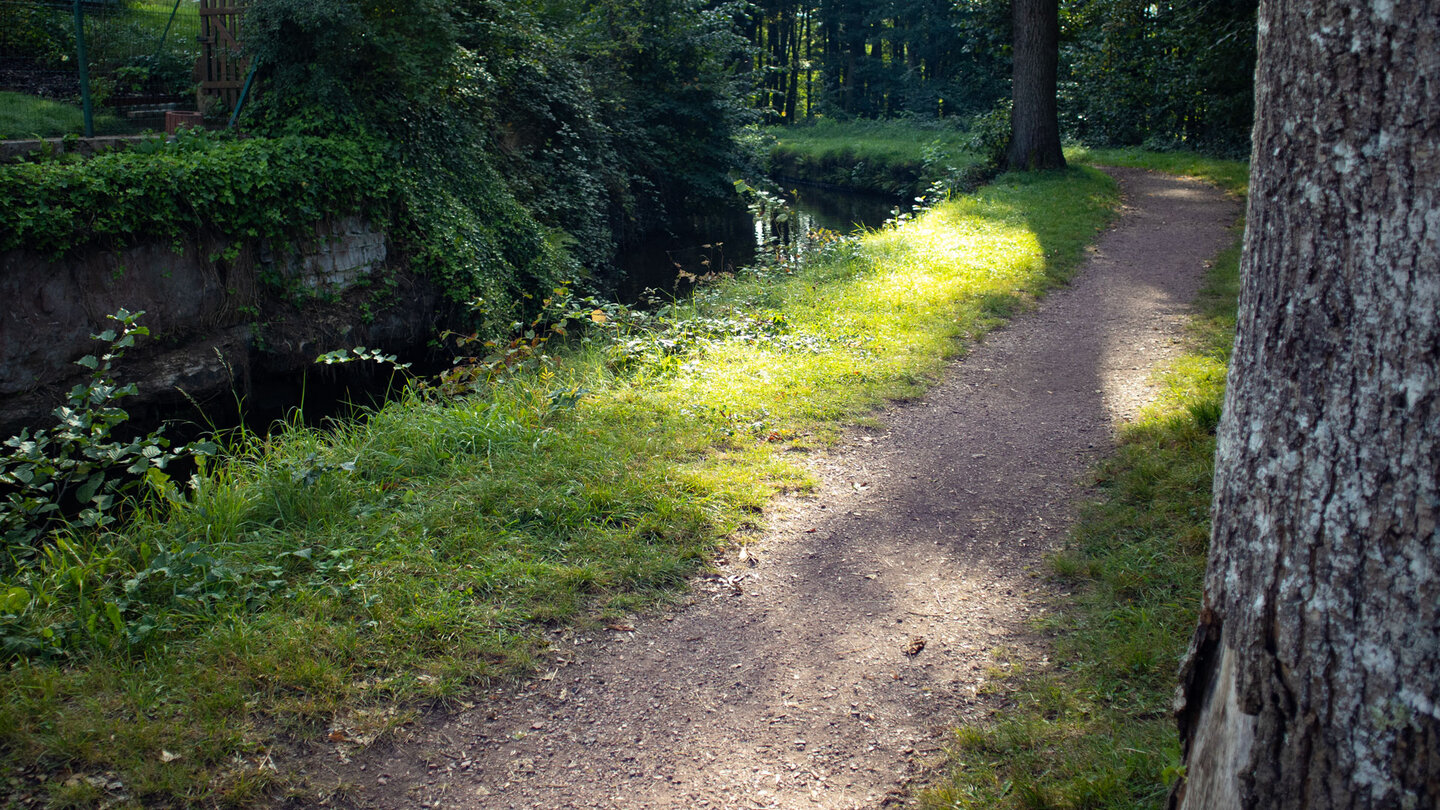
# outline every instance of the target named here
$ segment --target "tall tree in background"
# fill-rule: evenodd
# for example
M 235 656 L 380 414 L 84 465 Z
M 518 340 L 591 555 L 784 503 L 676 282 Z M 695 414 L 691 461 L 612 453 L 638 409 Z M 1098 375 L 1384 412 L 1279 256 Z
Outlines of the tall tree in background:
M 888 117 L 907 113 L 923 117 L 966 116 L 989 111 L 1009 93 L 1010 0 L 755 0 L 737 20 L 737 30 L 750 42 L 754 108 L 768 111 L 768 121 L 791 124 L 816 114 L 839 117 Z
M 1241 157 L 1249 155 L 1255 57 L 1255 0 L 1067 0 L 1062 5 L 1060 116 L 1065 131 L 1091 145 L 1146 145 L 1158 148 L 1182 148 Z
M 1267 0 L 1260 7 L 1255 136 L 1237 343 L 1219 436 L 1212 544 L 1200 623 L 1185 668 L 1181 728 L 1188 774 L 1171 801 L 1182 808 L 1440 808 L 1440 372 L 1440 1 L 1401 0 L 1367 3 Z
M 1037 170 L 1063 168 L 1065 163 L 1060 144 L 1057 104 L 1058 39 L 1059 35 L 1058 0 L 1013 0 L 1013 83 L 1012 135 L 1007 158 L 1007 169 L 1012 170 Z

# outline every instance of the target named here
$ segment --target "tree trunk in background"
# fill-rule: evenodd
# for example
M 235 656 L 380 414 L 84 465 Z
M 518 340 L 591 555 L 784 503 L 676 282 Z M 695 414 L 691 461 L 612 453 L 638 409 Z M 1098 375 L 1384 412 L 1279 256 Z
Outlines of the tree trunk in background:
M 1200 623 L 1184 668 L 1178 710 L 1187 776 L 1171 797 L 1171 805 L 1194 810 L 1225 808 L 1440 808 L 1440 344 L 1440 0 L 1313 1 L 1275 0 L 1261 5 L 1253 157 L 1238 333 L 1217 450 L 1212 543 Z
M 1058 58 L 1058 0 L 1012 0 L 1013 34 L 1013 90 L 1012 135 L 1007 157 L 1007 169 L 1012 170 L 1036 170 L 1062 168 L 1066 165 L 1060 147 L 1056 93 Z
M 797 6 L 791 13 L 788 23 L 789 29 L 789 46 L 787 58 L 787 79 L 783 115 L 785 124 L 791 124 L 795 122 L 796 105 L 798 98 L 799 73 L 801 64 L 800 53 L 800 36 L 801 26 L 797 15 L 807 12 Z

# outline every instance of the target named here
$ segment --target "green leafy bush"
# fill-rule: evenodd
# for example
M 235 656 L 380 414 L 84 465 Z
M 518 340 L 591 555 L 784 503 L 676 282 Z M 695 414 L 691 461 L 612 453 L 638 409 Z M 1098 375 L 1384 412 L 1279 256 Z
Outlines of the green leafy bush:
M 67 251 L 93 244 L 114 244 L 140 237 L 172 239 L 205 234 L 234 239 L 288 236 L 328 216 L 367 210 L 382 210 L 394 179 L 375 143 L 347 139 L 291 136 L 274 139 L 240 139 L 190 130 L 170 142 L 158 136 L 124 151 L 103 153 L 86 160 L 54 160 L 0 165 L 0 251 L 25 248 L 58 257 Z
M 991 111 L 975 117 L 971 122 L 968 144 L 972 152 L 981 156 L 986 166 L 999 167 L 1004 163 L 1011 139 L 1011 119 L 1013 103 L 1009 98 L 998 103 Z
M 149 330 L 137 324 L 140 314 L 122 310 L 110 317 L 119 327 L 93 336 L 109 345 L 105 354 L 84 356 L 76 363 L 91 370 L 90 378 L 72 388 L 65 404 L 53 411 L 58 423 L 52 430 L 24 430 L 6 440 L 0 455 L 0 536 L 7 556 L 0 560 L 0 570 L 10 569 L 39 553 L 41 540 L 57 528 L 68 524 L 96 530 L 114 522 L 123 497 L 145 486 L 162 493 L 173 489 L 165 467 L 186 453 L 208 454 L 214 449 L 206 443 L 170 450 L 170 444 L 160 431 L 127 439 L 119 437 L 119 429 L 130 417 L 117 403 L 136 391 L 135 384 L 119 385 L 111 377 L 112 365 Z
M 58 67 L 73 53 L 74 45 L 73 21 L 68 10 L 52 4 L 8 2 L 0 4 L 0 30 L 5 31 L 6 55 L 34 60 L 41 65 Z
M 726 8 L 710 9 L 694 0 L 601 1 L 523 5 L 487 0 L 452 3 L 412 0 L 381 6 L 347 1 L 256 0 L 247 17 L 250 45 L 259 65 L 257 106 L 246 114 L 247 126 L 274 134 L 317 131 L 362 133 L 391 143 L 407 233 L 423 263 L 452 289 L 454 279 L 472 274 L 490 307 L 523 301 L 588 268 L 601 288 L 614 278 L 611 263 L 618 243 L 663 224 L 698 199 L 728 196 L 726 173 L 734 161 L 731 133 L 743 115 L 729 57 L 739 44 Z M 536 311 L 528 304 L 499 318 L 530 319 Z

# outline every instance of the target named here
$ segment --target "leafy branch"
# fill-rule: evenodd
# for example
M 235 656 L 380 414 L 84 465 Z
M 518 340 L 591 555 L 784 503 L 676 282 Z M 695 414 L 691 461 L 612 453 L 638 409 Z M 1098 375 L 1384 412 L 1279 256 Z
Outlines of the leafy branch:
M 88 379 L 70 390 L 66 403 L 52 411 L 58 422 L 52 429 L 24 430 L 4 441 L 0 461 L 0 537 L 14 562 L 34 556 L 41 541 L 56 529 L 69 525 L 98 529 L 115 522 L 123 497 L 145 486 L 158 493 L 173 493 L 174 488 L 165 469 L 183 455 L 213 456 L 215 445 L 205 441 L 173 449 L 161 430 L 126 440 L 115 435 L 130 415 L 117 403 L 136 392 L 135 384 L 120 385 L 112 378 L 112 365 L 149 330 L 137 323 L 143 312 L 132 313 L 123 309 L 108 317 L 118 325 L 91 337 L 109 345 L 104 354 L 84 356 L 75 362 L 91 371 Z

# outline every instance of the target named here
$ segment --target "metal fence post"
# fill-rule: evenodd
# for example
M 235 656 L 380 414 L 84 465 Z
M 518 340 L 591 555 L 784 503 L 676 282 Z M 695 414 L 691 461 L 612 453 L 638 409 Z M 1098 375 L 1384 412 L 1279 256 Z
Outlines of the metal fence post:
M 86 137 L 94 137 L 94 130 L 93 111 L 88 72 L 88 61 L 86 51 L 82 4 L 80 0 L 74 0 L 73 9 L 76 37 L 76 45 L 84 124 L 84 132 Z
M 243 86 L 237 99 L 235 107 L 227 125 L 227 129 L 234 129 L 254 80 L 258 67 L 258 59 L 252 57 L 252 63 Z
M 173 8 L 152 58 L 152 62 L 158 62 L 158 60 L 179 9 L 182 0 L 176 0 L 175 4 Z

